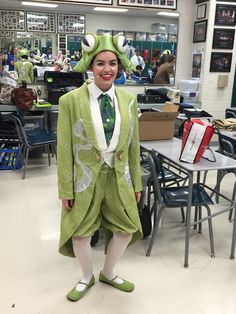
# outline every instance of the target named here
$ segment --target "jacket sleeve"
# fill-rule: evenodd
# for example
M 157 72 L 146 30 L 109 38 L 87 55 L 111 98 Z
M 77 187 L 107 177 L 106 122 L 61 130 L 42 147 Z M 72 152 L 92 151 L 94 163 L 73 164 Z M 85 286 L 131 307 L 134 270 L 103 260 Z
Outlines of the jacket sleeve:
M 141 170 L 140 167 L 140 148 L 139 139 L 138 118 L 138 110 L 137 101 L 135 100 L 134 102 L 132 116 L 134 123 L 134 131 L 132 140 L 129 149 L 129 161 L 130 173 L 135 192 L 143 191 L 142 190 Z
M 72 134 L 72 125 L 71 116 L 69 110 L 69 104 L 64 97 L 61 97 L 59 103 L 59 112 L 57 130 L 58 131 L 57 136 L 57 164 L 58 184 L 59 198 L 69 200 L 74 199 L 73 184 L 73 157 Z
M 30 70 L 29 68 L 30 72 L 29 74 L 32 84 L 34 81 L 34 71 L 32 63 L 30 63 Z

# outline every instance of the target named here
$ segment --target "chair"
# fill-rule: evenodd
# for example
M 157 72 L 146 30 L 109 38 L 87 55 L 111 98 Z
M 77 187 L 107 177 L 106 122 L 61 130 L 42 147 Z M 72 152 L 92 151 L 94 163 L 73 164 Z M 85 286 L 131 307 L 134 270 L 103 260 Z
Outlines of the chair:
M 9 114 L 5 115 L 0 115 L 0 169 L 12 169 L 12 170 L 20 168 L 21 166 L 20 159 L 21 161 L 20 155 L 21 149 L 23 145 L 23 144 L 20 140 L 18 133 L 15 127 L 15 123 L 13 121 L 9 120 Z
M 175 185 L 179 186 L 181 182 L 186 182 L 187 178 L 187 176 L 182 177 L 174 171 L 171 170 L 169 166 L 171 165 L 165 165 L 162 161 L 162 165 L 159 169 L 159 173 L 158 177 L 159 181 L 162 186 L 170 186 Z M 149 154 L 144 152 L 141 146 L 140 150 L 141 162 L 141 166 L 145 169 L 149 170 Z M 151 196 L 153 193 L 152 185 L 153 186 L 152 178 L 150 177 L 147 184 L 148 189 L 147 200 L 147 204 L 148 208 L 151 208 Z M 185 215 L 184 210 L 182 207 L 181 210 L 182 222 L 185 222 Z M 172 166 L 175 170 L 180 171 L 173 164 Z M 152 215 L 153 211 L 151 211 Z
M 225 111 L 225 119 L 230 118 L 236 118 L 236 110 L 232 108 L 227 108 Z
M 219 147 L 218 151 L 222 154 L 232 158 L 236 160 L 236 146 L 235 148 L 236 143 L 236 139 L 234 140 L 227 136 L 222 134 L 219 131 L 218 135 L 219 143 Z M 220 185 L 222 181 L 225 176 L 226 175 L 230 173 L 234 174 L 236 178 L 236 169 L 225 169 L 223 170 L 218 170 L 217 175 L 217 181 L 215 189 L 219 194 L 220 190 Z M 235 200 L 236 192 L 236 181 L 235 181 L 233 190 L 232 194 L 232 198 L 233 202 Z M 233 209 L 232 209 L 229 214 L 229 221 L 233 220 L 232 219 L 232 215 Z M 219 200 L 219 196 L 220 195 L 216 194 L 216 201 L 218 204 Z
M 46 148 L 48 155 L 48 160 L 50 166 L 51 162 L 50 152 L 53 155 L 57 153 L 55 148 L 56 142 L 56 137 L 53 131 L 49 129 L 43 128 L 37 128 L 30 130 L 26 131 L 24 127 L 24 121 L 23 116 L 19 115 L 12 115 L 10 119 L 12 121 L 15 123 L 16 131 L 17 129 L 19 139 L 22 144 L 21 146 L 22 154 L 22 160 L 23 170 L 22 179 L 25 179 L 26 175 L 26 170 L 28 162 L 29 152 L 37 148 L 42 147 Z
M 159 175 L 161 167 L 161 163 L 159 158 L 156 153 L 157 152 L 151 151 L 149 158 L 149 165 L 152 178 L 153 184 L 154 199 L 152 208 L 154 216 L 153 221 L 154 225 L 152 234 L 146 254 L 146 256 L 150 256 L 154 241 L 154 240 L 157 235 L 161 218 L 165 208 L 170 208 L 187 207 L 189 191 L 189 185 L 177 186 L 172 186 L 162 187 L 160 182 Z M 198 183 L 193 184 L 192 206 L 194 206 L 199 216 L 199 220 L 195 219 L 195 221 L 190 224 L 191 226 L 200 225 L 202 221 L 207 219 L 201 217 L 202 207 L 206 208 L 208 216 L 210 216 L 211 216 L 211 212 L 209 205 L 214 204 L 210 197 L 204 189 L 205 185 Z M 210 244 L 211 256 L 214 256 L 214 247 L 213 234 L 212 221 L 211 217 L 206 220 L 208 220 L 209 232 Z

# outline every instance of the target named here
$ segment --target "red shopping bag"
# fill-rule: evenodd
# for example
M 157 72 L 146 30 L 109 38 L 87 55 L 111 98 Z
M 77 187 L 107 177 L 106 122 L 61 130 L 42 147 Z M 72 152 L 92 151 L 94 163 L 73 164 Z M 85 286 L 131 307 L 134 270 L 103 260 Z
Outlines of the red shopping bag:
M 214 128 L 211 123 L 207 123 L 201 120 L 195 119 L 191 119 L 186 121 L 184 125 L 184 129 L 183 133 L 181 151 L 180 157 L 180 161 L 184 161 L 190 163 L 195 163 L 199 161 L 201 157 L 204 153 L 207 148 L 214 133 Z

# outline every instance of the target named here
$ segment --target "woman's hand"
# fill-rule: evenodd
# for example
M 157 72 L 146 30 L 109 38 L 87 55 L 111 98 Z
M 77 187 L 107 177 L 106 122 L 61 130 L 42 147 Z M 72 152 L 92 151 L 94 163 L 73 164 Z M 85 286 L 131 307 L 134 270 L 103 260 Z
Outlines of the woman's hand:
M 141 196 L 141 192 L 135 192 L 136 202 L 139 203 Z
M 62 200 L 62 204 L 63 208 L 68 209 L 72 209 L 74 203 L 74 199 L 70 200 Z

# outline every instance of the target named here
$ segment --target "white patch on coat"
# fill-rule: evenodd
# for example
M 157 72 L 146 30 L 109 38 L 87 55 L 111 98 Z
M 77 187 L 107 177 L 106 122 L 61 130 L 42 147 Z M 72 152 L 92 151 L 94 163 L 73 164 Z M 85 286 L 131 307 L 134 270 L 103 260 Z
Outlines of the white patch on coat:
M 129 186 L 133 185 L 132 184 L 131 178 L 130 174 L 128 161 L 126 161 L 125 168 L 125 178 L 128 185 Z
M 91 142 L 88 138 L 88 137 L 83 134 L 84 128 L 85 130 L 84 125 L 82 119 L 81 119 L 75 123 L 73 128 L 73 132 L 75 136 L 79 137 L 79 138 L 86 143 L 82 144 L 74 144 L 73 149 L 75 161 L 76 164 L 78 164 L 82 171 L 83 175 L 81 179 L 77 181 L 76 172 L 76 167 L 74 167 L 74 191 L 77 192 L 81 192 L 87 189 L 90 184 L 92 180 L 92 173 L 91 169 L 82 162 L 79 158 L 79 152 L 83 150 L 90 150 L 93 146 Z
M 128 141 L 128 146 L 129 146 L 133 138 L 134 132 L 134 119 L 132 114 L 132 110 L 134 102 L 133 100 L 129 105 L 129 109 L 130 125 L 130 129 Z

